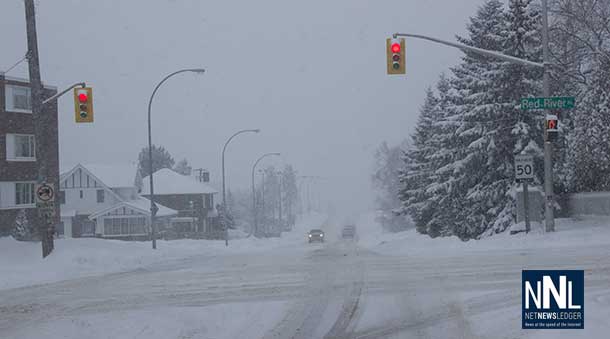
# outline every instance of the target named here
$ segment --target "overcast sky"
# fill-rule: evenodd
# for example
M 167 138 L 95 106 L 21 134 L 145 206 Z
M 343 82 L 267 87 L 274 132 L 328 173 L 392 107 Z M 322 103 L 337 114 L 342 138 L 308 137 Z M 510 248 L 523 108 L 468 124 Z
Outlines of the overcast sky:
M 303 175 L 314 175 L 326 178 L 320 189 L 324 199 L 354 211 L 373 206 L 370 179 L 374 149 L 384 140 L 395 143 L 408 136 L 412 129 L 427 86 L 433 85 L 439 74 L 459 62 L 459 51 L 421 41 L 407 40 L 407 76 L 388 77 L 385 72 L 385 39 L 396 31 L 426 34 L 451 40 L 465 31 L 465 24 L 483 0 L 369 0 L 259 0 L 255 1 L 155 0 L 37 0 L 37 21 L 43 82 L 61 88 L 83 80 L 94 88 L 95 124 L 75 124 L 71 96 L 60 99 L 60 162 L 65 165 L 80 163 L 123 163 L 135 160 L 140 149 L 147 144 L 146 123 L 147 103 L 154 86 L 168 73 L 184 67 L 204 67 L 207 71 L 205 75 L 182 74 L 168 81 L 159 91 L 153 104 L 153 143 L 165 146 L 177 160 L 186 157 L 194 167 L 207 167 L 217 181 L 220 176 L 220 156 L 223 143 L 235 131 L 245 128 L 261 128 L 262 134 L 242 135 L 229 146 L 227 153 L 227 184 L 232 188 L 249 188 L 251 165 L 264 152 L 282 152 L 282 158 L 269 163 L 291 163 Z M 22 57 L 26 50 L 23 0 L 1 0 L 0 5 L 0 70 L 5 70 Z M 27 66 L 23 64 L 6 75 L 27 77 Z

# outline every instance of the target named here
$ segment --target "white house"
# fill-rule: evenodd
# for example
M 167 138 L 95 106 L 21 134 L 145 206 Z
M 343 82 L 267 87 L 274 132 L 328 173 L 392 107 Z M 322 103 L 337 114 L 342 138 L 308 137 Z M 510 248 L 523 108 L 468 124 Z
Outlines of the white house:
M 141 240 L 148 239 L 150 234 L 150 201 L 140 195 L 142 180 L 136 165 L 105 165 L 97 164 L 85 165 L 79 164 L 60 175 L 61 224 L 63 225 L 63 234 L 67 237 L 97 237 L 132 240 Z M 177 215 L 177 211 L 158 204 L 159 210 L 157 214 L 160 228 L 165 226 L 171 216 Z

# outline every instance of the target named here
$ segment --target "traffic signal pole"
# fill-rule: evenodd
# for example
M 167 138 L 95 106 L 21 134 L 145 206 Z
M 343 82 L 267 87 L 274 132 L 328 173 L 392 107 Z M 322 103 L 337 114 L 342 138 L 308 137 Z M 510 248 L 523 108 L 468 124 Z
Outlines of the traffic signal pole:
M 447 41 L 423 35 L 406 33 L 394 33 L 392 38 L 403 37 L 408 37 L 426 40 L 459 49 L 465 52 L 470 52 L 485 56 L 491 57 L 514 63 L 537 68 L 543 70 L 543 94 L 546 98 L 550 96 L 550 63 L 549 44 L 548 21 L 548 0 L 542 0 L 543 40 L 543 63 L 534 62 L 529 60 L 518 58 L 495 51 L 483 49 L 462 44 Z M 553 174 L 552 169 L 552 155 L 553 149 L 551 141 L 547 139 L 546 126 L 545 120 L 544 143 L 544 179 L 545 201 L 545 228 L 546 232 L 551 232 L 555 230 L 554 213 Z
M 32 101 L 32 112 L 34 124 L 38 173 L 37 176 L 37 183 L 40 184 L 47 182 L 49 175 L 47 165 L 41 156 L 47 154 L 46 149 L 49 144 L 46 135 L 45 126 L 49 124 L 49 117 L 43 114 L 43 87 L 41 79 L 39 61 L 36 26 L 34 0 L 24 0 L 26 25 L 27 42 L 28 50 L 27 55 Z M 44 218 L 48 219 L 39 226 L 39 234 L 41 238 L 43 258 L 47 257 L 53 250 L 54 246 L 53 239 L 53 231 L 54 226 L 50 218 Z
M 458 43 L 451 42 L 427 36 L 418 34 L 402 33 L 394 33 L 392 37 L 408 37 L 420 39 L 429 41 L 452 47 L 459 49 L 465 52 L 471 52 L 486 56 L 492 57 L 504 60 L 509 62 L 540 68 L 544 68 L 543 63 L 534 62 L 529 60 L 519 58 L 508 55 L 495 51 L 483 49 L 462 44 Z
M 551 232 L 555 231 L 554 212 L 553 176 L 552 162 L 553 148 L 551 141 L 548 137 L 546 120 L 544 126 L 544 160 L 545 204 L 545 232 Z M 543 25 L 542 29 L 543 47 L 543 97 L 550 97 L 550 69 L 549 64 L 550 60 L 549 56 L 549 42 L 548 19 L 548 0 L 542 0 L 542 15 Z
M 85 88 L 86 87 L 86 83 L 82 82 L 81 83 L 77 83 L 69 87 L 63 91 L 56 94 L 44 100 L 42 104 L 45 105 L 57 99 L 71 90 L 77 87 Z

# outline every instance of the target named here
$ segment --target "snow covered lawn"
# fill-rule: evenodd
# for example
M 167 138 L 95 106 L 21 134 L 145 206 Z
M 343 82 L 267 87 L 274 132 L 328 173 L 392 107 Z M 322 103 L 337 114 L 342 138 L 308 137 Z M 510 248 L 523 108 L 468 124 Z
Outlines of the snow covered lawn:
M 358 324 L 358 329 L 363 337 L 372 338 L 378 333 L 393 333 L 388 338 L 422 337 L 439 338 L 453 337 L 458 338 L 607 338 L 610 331 L 610 225 L 610 217 L 585 216 L 574 219 L 556 219 L 556 232 L 545 234 L 539 228 L 527 235 L 523 233 L 512 235 L 506 233 L 476 241 L 463 242 L 456 237 L 432 239 L 413 230 L 391 234 L 382 232 L 371 216 L 366 216 L 359 221 L 360 245 L 379 255 L 378 264 L 370 266 L 369 277 L 405 289 L 403 294 L 369 293 L 362 303 L 366 306 Z M 585 330 L 521 330 L 521 273 L 522 269 L 576 269 L 585 271 Z M 379 272 L 384 265 L 391 265 L 393 271 L 399 272 L 390 280 L 385 280 Z M 409 276 L 401 281 L 399 276 Z
M 545 249 L 543 248 L 554 249 L 569 247 L 587 247 L 597 245 L 610 245 L 610 217 L 596 216 L 584 216 L 574 219 L 556 219 L 556 232 L 545 234 L 542 229 L 534 229 L 528 234 L 522 233 L 511 235 L 507 232 L 476 241 L 474 240 L 465 242 L 456 237 L 441 238 L 433 239 L 426 235 L 422 235 L 413 230 L 396 233 L 385 233 L 380 231 L 379 227 L 371 215 L 365 215 L 358 221 L 358 231 L 360 235 L 360 245 L 386 255 L 399 255 L 422 256 L 447 255 L 477 252 L 485 252 L 493 250 Z
M 52 255 L 43 260 L 41 256 L 41 243 L 16 241 L 10 237 L 0 238 L 0 289 L 13 288 L 83 277 L 133 270 L 155 264 L 167 263 L 194 256 L 212 257 L 221 255 L 245 253 L 270 250 L 285 247 L 293 247 L 305 250 L 305 233 L 312 227 L 319 227 L 326 219 L 325 215 L 313 214 L 300 220 L 292 232 L 284 233 L 281 238 L 259 239 L 253 237 L 242 239 L 231 240 L 228 248 L 223 241 L 189 240 L 157 241 L 157 250 L 153 251 L 150 242 L 130 242 L 90 238 L 56 240 L 55 249 Z

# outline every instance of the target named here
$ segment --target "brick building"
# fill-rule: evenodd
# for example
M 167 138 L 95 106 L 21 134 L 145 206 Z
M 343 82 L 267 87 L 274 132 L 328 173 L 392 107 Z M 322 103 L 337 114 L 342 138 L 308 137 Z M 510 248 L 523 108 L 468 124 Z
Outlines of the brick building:
M 34 189 L 37 177 L 37 161 L 43 161 L 46 165 L 50 174 L 48 181 L 57 187 L 59 180 L 58 123 L 58 110 L 56 101 L 44 106 L 43 113 L 47 122 L 44 133 L 45 141 L 43 154 L 37 154 L 31 100 L 31 89 L 28 80 L 10 77 L 0 73 L 0 236 L 9 235 L 14 226 L 16 217 L 19 211 L 24 210 L 30 225 L 37 229 L 41 221 L 37 214 L 35 206 Z M 57 88 L 44 85 L 43 97 L 50 97 L 57 92 Z M 59 221 L 59 203 L 56 207 L 57 224 Z

